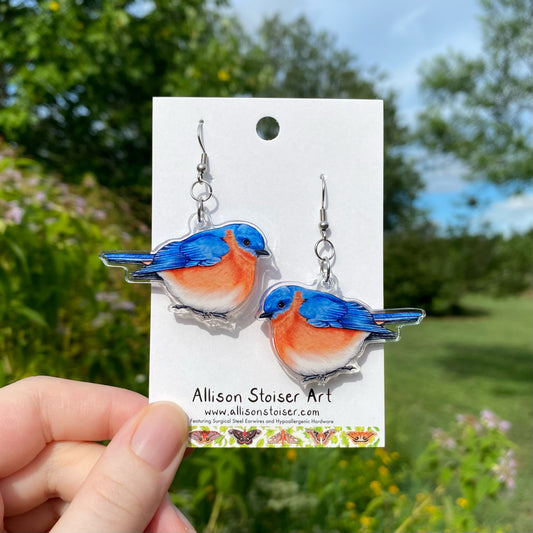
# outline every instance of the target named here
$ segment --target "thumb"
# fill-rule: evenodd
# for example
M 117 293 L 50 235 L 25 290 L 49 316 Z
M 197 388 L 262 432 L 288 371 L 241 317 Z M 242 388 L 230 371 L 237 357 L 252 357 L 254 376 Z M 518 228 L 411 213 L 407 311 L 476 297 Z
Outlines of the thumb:
M 119 430 L 89 474 L 68 508 L 51 531 L 58 532 L 82 531 L 87 532 L 112 532 L 143 531 L 158 509 L 171 483 L 185 451 L 187 441 L 188 423 L 185 413 L 176 405 L 169 402 L 158 402 L 149 405 L 131 419 Z

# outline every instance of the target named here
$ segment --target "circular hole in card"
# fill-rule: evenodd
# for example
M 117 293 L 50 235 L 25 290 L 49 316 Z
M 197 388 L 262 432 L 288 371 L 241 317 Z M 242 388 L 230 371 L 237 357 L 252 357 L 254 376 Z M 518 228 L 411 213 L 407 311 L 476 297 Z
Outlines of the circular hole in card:
M 261 139 L 269 141 L 275 139 L 279 135 L 280 127 L 278 121 L 274 118 L 270 116 L 265 116 L 258 121 L 256 125 L 256 131 L 258 135 Z

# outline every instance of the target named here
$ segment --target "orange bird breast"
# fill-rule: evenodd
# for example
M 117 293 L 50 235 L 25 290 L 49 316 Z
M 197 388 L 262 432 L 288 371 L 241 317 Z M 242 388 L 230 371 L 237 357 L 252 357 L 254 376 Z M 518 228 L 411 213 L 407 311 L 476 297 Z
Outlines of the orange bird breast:
M 195 300 L 209 297 L 213 302 L 222 301 L 221 306 L 227 308 L 219 310 L 228 311 L 237 306 L 244 301 L 252 290 L 255 280 L 255 268 L 258 258 L 253 254 L 246 251 L 239 246 L 231 230 L 227 230 L 224 239 L 230 249 L 217 264 L 210 266 L 198 266 L 162 271 L 162 276 L 170 290 L 185 304 L 195 308 Z
M 273 338 L 274 347 L 282 362 L 296 372 L 304 375 L 323 374 L 341 368 L 354 358 L 361 349 L 368 332 L 330 327 L 318 328 L 309 324 L 303 316 L 299 314 L 299 309 L 304 300 L 300 292 L 296 292 L 291 305 L 289 309 L 272 320 Z

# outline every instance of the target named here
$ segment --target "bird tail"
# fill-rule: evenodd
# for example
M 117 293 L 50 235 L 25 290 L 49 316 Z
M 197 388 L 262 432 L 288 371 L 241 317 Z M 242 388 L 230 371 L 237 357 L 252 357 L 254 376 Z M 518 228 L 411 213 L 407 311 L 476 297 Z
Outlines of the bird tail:
M 424 318 L 425 312 L 420 309 L 392 309 L 373 314 L 374 320 L 378 323 L 417 324 Z
M 149 253 L 129 252 L 104 252 L 100 254 L 100 257 L 106 265 L 129 264 L 144 264 L 152 262 L 154 255 Z
M 395 341 L 399 339 L 400 335 L 399 331 L 402 326 L 412 324 L 410 325 L 418 324 L 425 316 L 425 312 L 420 309 L 414 309 L 404 308 L 402 309 L 393 309 L 385 310 L 381 312 L 373 313 L 373 318 L 376 323 L 381 326 L 380 331 L 370 333 L 369 337 L 367 339 L 370 341 Z M 384 324 L 396 324 L 397 326 L 396 331 L 391 330 L 384 326 Z
M 398 332 L 390 330 L 384 327 L 383 326 L 379 332 L 372 332 L 368 335 L 367 340 L 370 341 L 375 341 L 379 340 L 386 341 L 393 341 L 398 340 L 399 336 Z

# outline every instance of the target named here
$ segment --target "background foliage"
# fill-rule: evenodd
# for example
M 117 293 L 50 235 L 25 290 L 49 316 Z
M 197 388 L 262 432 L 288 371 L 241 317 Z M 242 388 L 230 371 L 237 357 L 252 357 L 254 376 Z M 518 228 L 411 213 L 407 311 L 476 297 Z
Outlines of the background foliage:
M 388 350 L 387 386 L 388 446 L 387 450 L 197 450 L 182 466 L 171 495 L 202 531 L 527 531 L 531 524 L 531 301 L 532 267 L 531 233 L 508 236 L 470 233 L 458 226 L 446 231 L 433 227 L 415 205 L 422 184 L 409 151 L 413 137 L 398 117 L 395 96 L 378 72 L 361 70 L 354 55 L 339 49 L 331 35 L 315 31 L 303 17 L 287 24 L 278 17 L 266 19 L 257 35 L 248 35 L 236 20 L 221 13 L 221 3 L 204 0 L 158 0 L 145 12 L 139 2 L 102 0 L 7 1 L 0 4 L 0 131 L 6 142 L 0 144 L 0 385 L 39 373 L 117 385 L 147 394 L 149 287 L 126 283 L 119 269 L 105 269 L 97 257 L 102 249 L 148 249 L 151 97 L 161 95 L 385 98 L 385 287 L 388 306 L 423 306 L 431 316 Z M 523 56 L 531 57 L 530 28 L 522 14 L 531 12 L 531 0 L 484 0 L 485 55 L 473 60 L 454 54 L 427 64 L 421 73 L 429 104 L 416 135 L 428 148 L 461 159 L 473 177 L 521 187 L 530 178 L 531 130 L 526 118 L 530 112 L 531 74 L 520 66 Z M 487 406 L 511 421 L 500 420 Z
M 0 223 L 0 351 L 2 359 L 0 374 L 3 383 L 29 375 L 49 373 L 124 386 L 124 375 L 137 376 L 144 383 L 147 370 L 145 352 L 147 341 L 149 312 L 145 301 L 137 308 L 143 288 L 123 283 L 123 276 L 115 276 L 115 284 L 104 270 L 98 257 L 98 246 L 111 249 L 148 240 L 148 228 L 135 220 L 127 203 L 99 187 L 92 178 L 87 177 L 80 186 L 72 187 L 41 173 L 35 162 L 16 156 L 5 146 L 0 149 L 0 212 L 4 213 Z M 125 225 L 138 236 L 126 233 Z M 134 382 L 127 386 L 142 390 Z
M 481 19 L 483 50 L 478 57 L 471 58 L 450 50 L 446 55 L 435 57 L 421 67 L 422 86 L 428 101 L 427 109 L 420 116 L 418 138 L 428 149 L 441 154 L 451 154 L 466 165 L 465 177 L 485 180 L 501 185 L 510 185 L 519 189 L 527 186 L 531 179 L 531 149 L 533 142 L 533 102 L 531 96 L 533 92 L 533 27 L 530 20 L 533 15 L 533 2 L 529 0 L 481 0 L 484 13 Z

